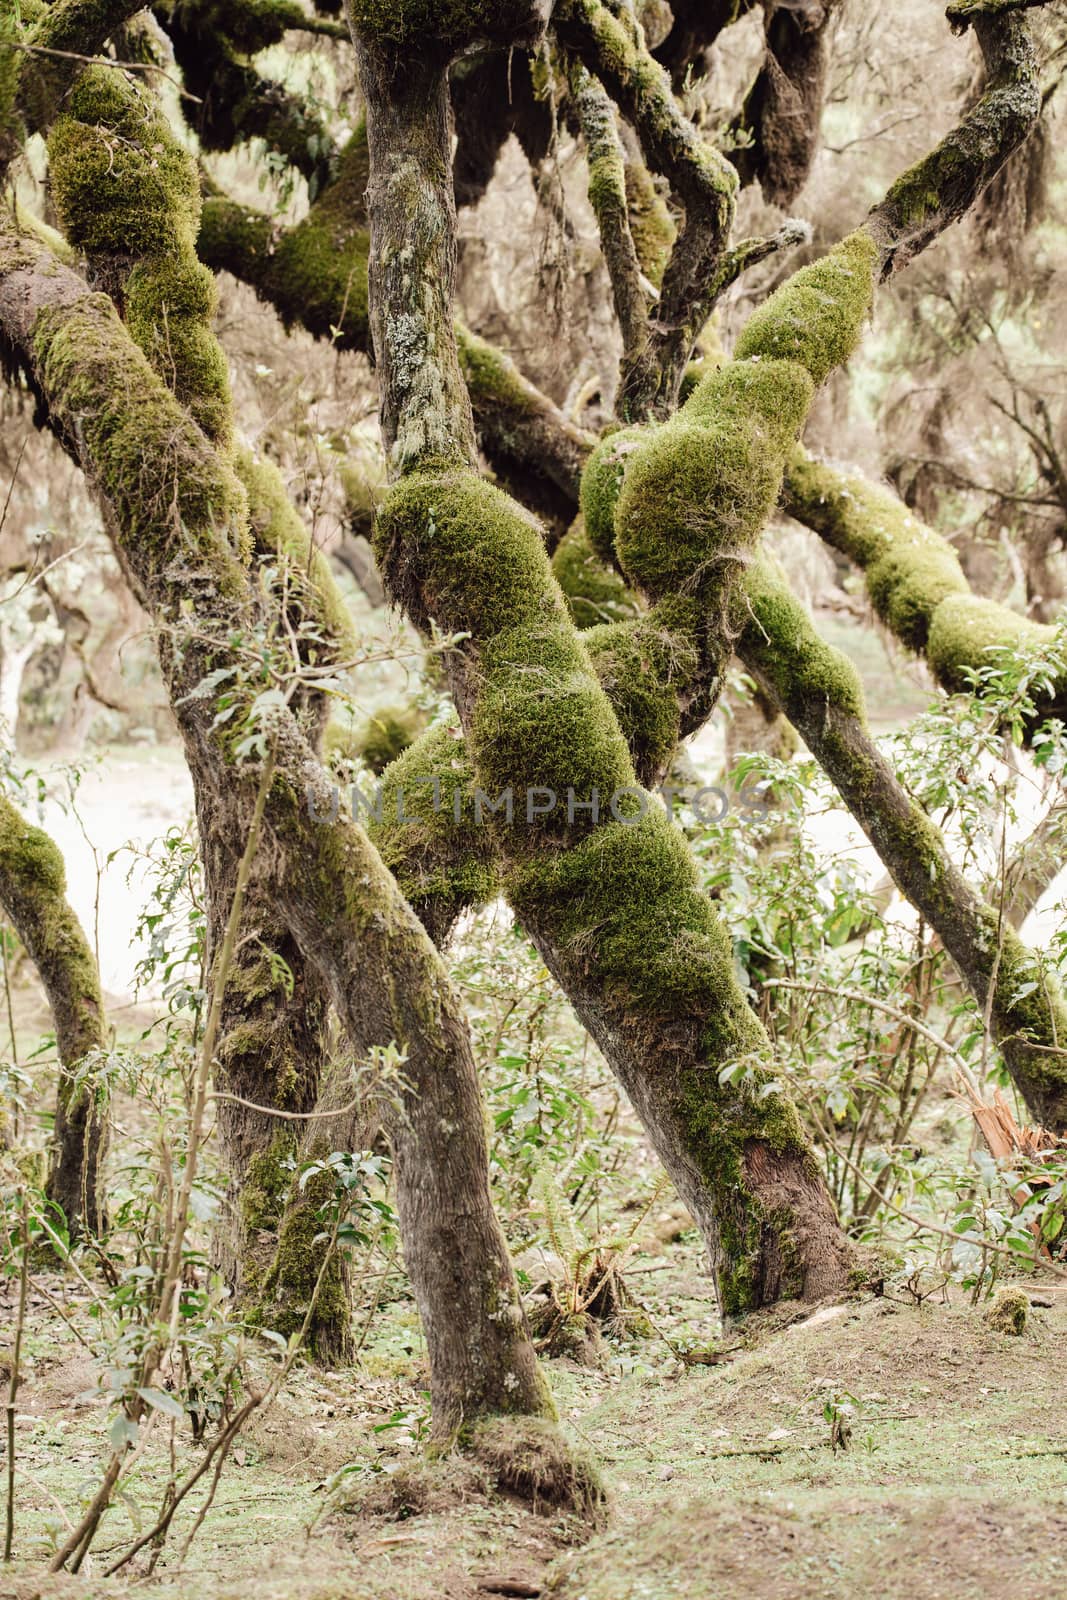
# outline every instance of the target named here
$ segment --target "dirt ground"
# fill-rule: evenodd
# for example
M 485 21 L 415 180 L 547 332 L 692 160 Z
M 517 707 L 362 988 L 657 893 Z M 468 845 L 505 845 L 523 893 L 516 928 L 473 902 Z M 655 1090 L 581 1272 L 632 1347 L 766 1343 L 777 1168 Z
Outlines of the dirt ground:
M 244 1435 L 182 1569 L 177 1557 L 194 1512 L 179 1514 L 171 1543 L 147 1582 L 143 1557 L 120 1579 L 100 1575 L 154 1513 L 168 1470 L 163 1437 L 105 1523 L 89 1569 L 73 1579 L 45 1576 L 49 1551 L 95 1485 L 106 1448 L 103 1410 L 91 1397 L 94 1363 L 63 1322 L 39 1292 L 32 1297 L 27 1376 L 18 1398 L 16 1563 L 0 1575 L 0 1596 L 26 1600 L 144 1593 L 165 1600 L 370 1600 L 472 1600 L 487 1595 L 552 1595 L 561 1600 L 669 1600 L 684 1596 L 808 1600 L 872 1594 L 922 1600 L 1062 1599 L 1067 1590 L 1067 1419 L 1061 1379 L 1067 1348 L 1067 1292 L 1041 1287 L 1021 1338 L 995 1333 L 980 1308 L 878 1299 L 830 1307 L 738 1346 L 715 1366 L 688 1366 L 641 1349 L 650 1340 L 609 1344 L 604 1371 L 554 1359 L 548 1366 L 565 1430 L 599 1462 L 610 1497 L 609 1525 L 601 1532 L 486 1491 L 460 1461 L 418 1467 L 425 1370 L 407 1304 L 393 1306 L 362 1365 L 344 1374 L 302 1369 L 273 1409 Z M 851 1430 L 846 1449 L 832 1448 L 829 1416 L 844 1411 Z M 198 1450 L 178 1439 L 176 1464 L 189 1470 Z M 381 1425 L 404 1411 L 416 1419 L 400 1429 Z M 60 1279 L 41 1279 L 54 1299 L 65 1293 Z M 7 1326 L 12 1292 L 5 1286 L 0 1319 Z M 411 1480 L 418 1492 L 398 1494 L 396 1484 Z

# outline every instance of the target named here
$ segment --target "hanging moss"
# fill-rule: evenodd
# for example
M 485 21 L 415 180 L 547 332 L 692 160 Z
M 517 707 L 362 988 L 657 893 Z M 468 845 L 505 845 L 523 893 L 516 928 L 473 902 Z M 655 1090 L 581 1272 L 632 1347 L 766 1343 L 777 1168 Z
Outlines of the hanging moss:
M 618 573 L 606 566 L 593 550 L 582 523 L 578 521 L 562 539 L 553 556 L 551 569 L 566 597 L 571 616 L 579 630 L 637 614 L 636 598 Z
M 854 352 L 872 303 L 880 252 L 870 234 L 862 229 L 848 236 L 822 259 L 796 272 L 749 317 L 735 348 L 735 359 L 742 360 L 752 357 L 783 359 L 799 362 L 819 385 Z

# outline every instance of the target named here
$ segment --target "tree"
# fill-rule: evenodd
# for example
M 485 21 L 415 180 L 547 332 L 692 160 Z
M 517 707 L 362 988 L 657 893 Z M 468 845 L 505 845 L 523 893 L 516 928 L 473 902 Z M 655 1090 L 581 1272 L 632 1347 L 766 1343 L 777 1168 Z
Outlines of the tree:
M 356 1054 L 401 1047 L 405 1086 L 376 1106 L 394 1149 L 405 1254 L 429 1340 L 436 1427 L 443 1438 L 494 1412 L 550 1416 L 502 1232 L 492 1212 L 479 1087 L 462 1007 L 438 950 L 460 910 L 500 889 L 628 1093 L 661 1159 L 704 1232 L 724 1315 L 842 1291 L 855 1265 L 810 1141 L 735 972 L 732 947 L 673 818 L 652 796 L 684 739 L 714 711 L 734 650 L 826 769 L 901 889 L 937 930 L 979 1003 L 1034 1118 L 1067 1127 L 1060 995 L 1029 978 L 1034 958 L 955 867 L 942 839 L 870 739 L 855 671 L 825 644 L 760 543 L 785 481 L 787 505 L 866 569 L 878 611 L 956 689 L 984 649 L 1020 628 L 970 592 L 952 556 L 892 500 L 869 506 L 796 446 L 818 391 L 858 346 L 877 291 L 971 207 L 1037 125 L 1043 100 L 1022 7 L 960 0 L 948 17 L 979 40 L 985 79 L 955 127 L 839 239 L 794 272 L 748 318 L 728 358 L 712 349 L 708 320 L 743 273 L 808 242 L 808 229 L 788 219 L 766 236 L 731 242 L 741 182 L 791 202 L 816 148 L 834 6 L 766 7 L 765 59 L 722 150 L 701 133 L 672 90 L 737 10 L 591 0 L 349 2 L 364 115 L 340 150 L 312 105 L 262 76 L 252 56 L 294 29 L 337 40 L 341 24 L 281 2 L 174 0 L 153 9 L 186 91 L 181 103 L 203 156 L 254 136 L 307 181 L 307 213 L 291 228 L 227 196 L 189 154 L 158 97 L 161 34 L 136 24 L 133 0 L 22 2 L 0 61 L 0 153 L 10 165 L 31 132 L 45 135 L 59 238 L 41 221 L 5 211 L 0 249 L 0 333 L 6 370 L 33 391 L 43 420 L 94 485 L 124 574 L 156 624 L 163 673 L 194 781 L 215 961 L 257 786 L 267 781 L 266 834 L 226 987 L 217 1074 L 232 1205 L 216 1257 L 245 1297 L 309 1293 L 317 1258 L 285 1175 L 298 1142 L 287 1120 L 311 1114 L 328 1077 L 327 1020 L 332 1005 Z M 424 634 L 439 637 L 457 723 L 429 729 L 385 771 L 383 793 L 415 808 L 418 828 L 336 814 L 320 751 L 330 685 L 351 641 L 344 606 L 274 467 L 245 450 L 213 319 L 216 270 L 243 277 L 283 318 L 342 349 L 374 350 L 392 484 L 376 521 L 375 548 L 389 594 Z M 455 323 L 456 199 L 477 200 L 511 131 L 549 194 L 546 158 L 560 121 L 581 137 L 621 346 L 615 415 L 599 435 L 575 423 L 476 333 Z M 339 1279 L 314 1333 L 325 1360 L 345 1354 L 345 1295 Z M 559 527 L 580 505 L 584 521 L 555 550 L 533 510 Z M 491 820 L 462 826 L 466 786 Z M 578 631 L 608 595 L 620 615 Z M 444 770 L 458 809 L 441 805 Z M 481 474 L 480 445 L 502 488 Z

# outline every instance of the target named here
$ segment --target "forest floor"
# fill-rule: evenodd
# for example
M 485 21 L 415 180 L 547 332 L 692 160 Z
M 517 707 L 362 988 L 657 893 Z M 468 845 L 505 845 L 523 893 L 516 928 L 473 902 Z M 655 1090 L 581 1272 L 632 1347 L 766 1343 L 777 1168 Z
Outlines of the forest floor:
M 31 1295 L 26 1378 L 18 1396 L 16 1564 L 0 1571 L 0 1596 L 24 1600 L 142 1594 L 165 1600 L 474 1600 L 492 1594 L 557 1596 L 559 1600 L 670 1600 L 679 1595 L 798 1600 L 866 1594 L 924 1600 L 1004 1596 L 1043 1600 L 1067 1594 L 1067 1418 L 1060 1379 L 1067 1350 L 1067 1291 L 1041 1287 L 1019 1338 L 992 1331 L 982 1307 L 880 1298 L 779 1315 L 713 1366 L 683 1365 L 658 1337 L 606 1341 L 601 1371 L 561 1358 L 547 1363 L 566 1432 L 600 1465 L 610 1501 L 608 1526 L 599 1532 L 486 1491 L 457 1459 L 419 1468 L 426 1374 L 413 1309 L 403 1298 L 382 1309 L 357 1368 L 344 1373 L 301 1368 L 276 1404 L 244 1433 L 182 1570 L 174 1570 L 194 1513 L 179 1513 L 170 1543 L 147 1583 L 142 1556 L 119 1578 L 98 1576 L 154 1513 L 167 1477 L 168 1450 L 147 1451 L 125 1497 L 106 1518 L 87 1573 L 61 1579 L 44 1575 L 50 1547 L 97 1484 L 107 1449 L 102 1408 L 92 1400 L 93 1362 L 72 1334 L 80 1311 L 60 1278 L 37 1280 L 70 1308 L 65 1323 L 39 1291 Z M 700 1294 L 695 1247 L 669 1245 L 651 1309 L 657 1323 Z M 833 1449 L 827 1412 L 845 1405 L 852 1413 L 848 1448 Z M 199 1450 L 179 1439 L 175 1464 L 188 1472 Z M 0 1325 L 9 1325 L 13 1286 L 4 1285 Z

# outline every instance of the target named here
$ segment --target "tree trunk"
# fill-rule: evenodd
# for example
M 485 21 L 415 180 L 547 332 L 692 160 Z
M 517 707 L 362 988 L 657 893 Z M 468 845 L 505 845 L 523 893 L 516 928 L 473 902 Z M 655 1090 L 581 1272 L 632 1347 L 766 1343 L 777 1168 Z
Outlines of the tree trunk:
M 607 800 L 637 784 L 623 736 L 564 608 L 537 530 L 524 512 L 474 475 L 471 410 L 459 368 L 452 322 L 454 234 L 445 71 L 430 58 L 396 60 L 364 45 L 360 58 L 371 154 L 371 320 L 382 379 L 383 423 L 394 469 L 407 470 L 379 518 L 379 552 L 387 585 L 421 627 L 431 618 L 471 640 L 450 654 L 452 685 L 478 782 L 490 797 L 511 786 L 521 812 L 527 794 L 540 788 L 588 802 L 593 787 Z M 845 1285 L 850 1256 L 815 1160 L 789 1100 L 770 1079 L 767 1041 L 736 980 L 730 943 L 698 885 L 684 841 L 665 816 L 653 810 L 639 824 L 549 820 L 538 826 L 502 826 L 495 831 L 516 912 L 633 1099 L 661 1158 L 704 1228 L 725 1315 L 737 1314 L 782 1297 L 818 1298 Z
M 332 786 L 291 715 L 279 712 L 272 726 L 277 770 L 265 813 L 276 900 L 301 947 L 319 969 L 356 1051 L 398 1043 L 406 1052 L 404 1093 L 397 1105 L 387 1105 L 406 1259 L 428 1340 L 435 1436 L 448 1440 L 466 1423 L 496 1413 L 551 1416 L 552 1402 L 532 1349 L 506 1242 L 492 1208 L 480 1086 L 460 1001 L 434 948 L 362 830 L 350 821 L 321 822 L 331 813 Z M 214 703 L 200 698 L 207 673 L 242 666 L 229 641 L 256 622 L 254 600 L 240 552 L 245 547 L 243 494 L 230 468 L 150 368 L 109 305 L 48 251 L 0 219 L 0 327 L 8 360 L 27 375 L 50 425 L 98 490 L 119 560 L 141 602 L 161 625 L 161 656 L 172 703 L 199 783 L 248 796 L 256 780 L 228 759 L 213 723 Z M 174 622 L 195 615 L 195 632 Z
M 47 1196 L 61 1208 L 73 1237 L 84 1229 L 99 1234 L 106 1219 L 100 1171 L 107 1144 L 108 1126 L 106 1107 L 97 1099 L 90 1073 L 84 1083 L 76 1081 L 80 1067 L 90 1053 L 105 1048 L 105 1024 L 97 963 L 78 920 L 66 899 L 66 870 L 60 850 L 44 831 L 28 824 L 6 798 L 0 796 L 0 902 L 40 975 L 52 1014 L 61 1069 L 47 1184 Z

